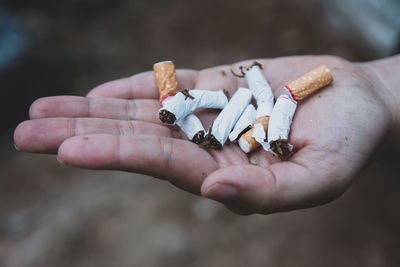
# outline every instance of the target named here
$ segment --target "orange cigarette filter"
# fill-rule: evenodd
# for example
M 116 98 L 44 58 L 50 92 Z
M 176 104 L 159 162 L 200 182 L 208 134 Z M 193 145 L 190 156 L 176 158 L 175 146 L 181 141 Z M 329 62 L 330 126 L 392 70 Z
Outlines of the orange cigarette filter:
M 289 91 L 291 95 L 294 100 L 299 101 L 303 99 L 314 92 L 328 85 L 333 82 L 333 77 L 330 71 L 326 65 L 322 65 L 314 69 L 298 79 L 288 85 L 284 87 Z
M 259 144 L 253 136 L 254 128 L 252 128 L 249 130 L 240 137 L 241 140 L 242 138 L 246 140 L 249 146 L 249 152 L 253 151 L 255 149 L 260 146 L 260 142 Z M 269 116 L 265 117 L 259 117 L 253 125 L 261 123 L 263 125 L 265 133 L 266 131 L 267 133 L 269 118 Z
M 156 82 L 159 90 L 160 98 L 160 102 L 169 96 L 172 96 L 179 92 L 174 63 L 171 61 L 163 61 L 165 62 L 160 62 L 153 65 L 153 67 L 155 74 Z

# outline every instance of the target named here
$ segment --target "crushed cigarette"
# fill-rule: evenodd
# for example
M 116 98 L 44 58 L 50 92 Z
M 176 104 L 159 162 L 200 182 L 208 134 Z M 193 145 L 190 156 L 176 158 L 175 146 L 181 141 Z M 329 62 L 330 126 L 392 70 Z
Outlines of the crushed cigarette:
M 249 104 L 244 111 L 235 125 L 233 130 L 232 131 L 229 135 L 229 140 L 232 142 L 236 142 L 241 136 L 243 134 L 249 129 L 250 129 L 253 123 L 255 122 L 256 118 L 256 111 L 255 107 L 251 104 Z
M 291 156 L 293 147 L 292 145 L 288 143 L 288 139 L 290 128 L 292 121 L 297 105 L 297 103 L 287 95 L 281 95 L 276 102 L 269 121 L 268 130 L 268 142 L 262 142 L 263 148 L 267 150 L 271 151 L 278 155 L 279 158 L 285 159 Z
M 274 104 L 274 96 L 271 87 L 268 82 L 265 78 L 261 70 L 260 65 L 253 65 L 249 70 L 245 72 L 245 77 L 248 84 L 249 88 L 253 95 L 256 101 L 257 105 L 257 113 L 256 117 L 258 118 L 268 116 L 271 114 Z
M 173 124 L 175 121 L 185 117 L 199 108 L 208 108 L 221 109 L 225 107 L 228 102 L 228 99 L 223 90 L 216 91 L 204 90 L 186 90 L 177 93 L 175 95 L 163 100 L 162 103 L 163 107 L 159 111 L 159 117 L 162 122 L 169 124 Z
M 265 78 L 261 70 L 262 66 L 259 62 L 255 62 L 249 67 L 244 69 L 242 68 L 240 69 L 246 80 L 248 84 L 249 88 L 253 95 L 255 99 L 257 104 L 257 108 L 256 121 L 252 127 L 246 133 L 242 135 L 239 141 L 239 145 L 244 152 L 248 153 L 259 147 L 261 142 L 265 141 L 269 118 L 271 114 L 274 104 L 274 96 L 272 92 L 271 88 L 268 82 Z
M 226 106 L 220 113 L 214 122 L 210 131 L 205 138 L 205 142 L 203 143 L 206 148 L 211 148 L 220 150 L 225 143 L 231 131 L 242 114 L 251 101 L 252 94 L 249 89 L 243 88 L 239 88 L 232 97 L 229 102 Z
M 255 139 L 258 139 L 253 136 L 264 136 L 264 140 L 263 138 L 261 142 L 264 142 L 265 138 L 265 133 L 268 128 L 269 116 L 265 116 L 267 117 L 262 117 L 256 120 L 254 124 L 254 126 L 250 127 L 250 129 L 242 135 L 238 141 L 240 148 L 246 153 L 248 153 L 259 147 L 261 143 Z
M 197 144 L 201 144 L 204 141 L 205 133 L 204 127 L 199 119 L 195 114 L 192 113 L 177 121 L 176 122 L 176 123 L 191 141 Z
M 297 102 L 303 99 L 314 92 L 332 83 L 333 77 L 329 69 L 325 65 L 321 65 L 288 85 L 284 87 L 288 95 L 281 95 L 277 101 L 272 112 L 268 127 L 268 143 L 263 142 L 262 144 L 264 149 L 271 151 L 283 160 L 289 158 L 293 153 L 293 146 L 289 143 L 288 138 L 290 130 L 290 126 L 297 106 Z
M 157 86 L 159 90 L 160 96 L 160 100 L 163 105 L 168 102 L 167 100 L 175 95 L 179 92 L 174 63 L 171 61 L 162 61 L 164 62 L 155 63 L 153 67 L 155 74 Z M 195 114 L 191 113 L 177 121 L 176 120 L 175 116 L 171 118 L 167 119 L 171 124 L 175 122 L 192 142 L 199 144 L 204 140 L 205 132 L 204 128 L 201 122 Z M 191 97 L 190 93 L 186 90 L 184 90 L 183 93 L 186 97 Z

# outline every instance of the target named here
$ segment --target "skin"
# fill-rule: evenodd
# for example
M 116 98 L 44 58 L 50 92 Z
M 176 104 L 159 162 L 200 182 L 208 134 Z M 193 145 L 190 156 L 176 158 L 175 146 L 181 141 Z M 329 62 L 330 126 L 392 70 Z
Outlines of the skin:
M 399 63 L 399 56 L 375 62 L 360 64 L 329 56 L 304 56 L 256 60 L 263 65 L 263 71 L 270 83 L 276 97 L 283 93 L 283 86 L 321 64 L 326 64 L 330 69 L 335 80 L 333 84 L 317 92 L 299 103 L 293 122 L 289 139 L 297 152 L 287 161 L 282 162 L 261 148 L 249 154 L 244 154 L 236 144 L 226 144 L 221 151 L 205 150 L 188 141 L 179 129 L 162 124 L 158 119 L 159 99 L 153 71 L 145 72 L 126 78 L 106 83 L 91 90 L 87 97 L 69 96 L 58 96 L 42 98 L 35 101 L 30 108 L 30 120 L 21 123 L 15 130 L 14 138 L 16 146 L 23 151 L 42 153 L 57 153 L 59 159 L 65 164 L 90 169 L 109 169 L 141 173 L 165 180 L 184 190 L 219 201 L 238 214 L 271 213 L 315 206 L 331 201 L 339 196 L 353 183 L 355 173 L 359 170 L 390 127 L 396 124 L 398 96 L 390 90 L 390 84 L 397 79 L 388 66 Z M 251 65 L 253 59 L 228 66 L 220 66 L 200 71 L 190 70 L 177 70 L 179 87 L 213 90 L 226 89 L 232 95 L 238 87 L 246 87 L 246 81 L 233 76 L 229 70 L 238 70 L 240 65 Z M 217 113 L 208 109 L 197 113 L 206 128 L 210 126 Z

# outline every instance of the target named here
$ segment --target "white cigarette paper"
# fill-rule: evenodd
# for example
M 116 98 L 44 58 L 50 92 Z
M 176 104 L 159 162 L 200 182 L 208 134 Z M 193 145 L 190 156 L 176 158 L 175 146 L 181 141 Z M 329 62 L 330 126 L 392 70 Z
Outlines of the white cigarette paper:
M 217 91 L 201 90 L 188 90 L 190 97 L 181 92 L 178 93 L 174 96 L 168 98 L 164 100 L 162 104 L 164 106 L 159 110 L 166 110 L 173 114 L 177 121 L 185 117 L 199 108 L 208 108 L 223 109 L 227 105 L 228 101 L 227 97 L 222 90 Z
M 226 106 L 220 113 L 214 122 L 212 128 L 211 132 L 215 139 L 223 146 L 227 139 L 229 134 L 238 120 L 241 115 L 249 104 L 251 100 L 252 96 L 251 91 L 245 88 L 239 88 L 236 92 L 232 97 L 229 102 Z
M 254 128 L 252 136 L 253 137 L 255 138 L 257 142 L 261 144 L 267 137 L 266 138 L 266 133 L 263 125 L 258 123 L 253 126 L 253 128 Z
M 255 65 L 246 72 L 246 80 L 249 86 L 249 88 L 257 102 L 257 119 L 262 117 L 271 116 L 272 110 L 274 107 L 274 95 L 268 82 L 265 78 L 259 66 Z M 259 143 L 263 142 L 266 137 L 266 133 L 262 124 L 254 124 L 253 136 Z
M 195 114 L 191 113 L 190 114 L 183 118 L 177 121 L 176 122 L 176 123 L 186 135 L 189 139 L 189 140 L 193 140 L 193 137 L 198 133 L 202 131 L 205 135 L 205 131 L 203 126 L 201 122 L 198 117 Z
M 238 141 L 238 143 L 243 152 L 248 153 L 250 152 L 250 145 L 248 141 L 243 138 L 240 138 Z
M 249 88 L 253 95 L 256 101 L 257 105 L 257 113 L 256 118 L 264 117 L 266 116 L 270 116 L 274 105 L 274 96 L 271 89 L 270 85 L 264 77 L 262 72 L 259 66 L 255 65 L 248 70 L 245 74 L 245 77 L 248 84 Z
M 255 107 L 251 104 L 249 104 L 244 111 L 235 125 L 233 130 L 229 135 L 229 140 L 232 142 L 236 141 L 236 140 L 241 132 L 242 133 L 246 128 L 250 126 L 255 122 L 256 118 L 256 111 Z
M 288 139 L 289 132 L 293 117 L 297 107 L 297 103 L 286 95 L 281 95 L 276 102 L 269 120 L 268 131 L 268 142 L 263 142 L 261 143 L 264 149 L 272 152 L 274 152 L 270 150 L 270 141 L 277 141 L 283 139 Z M 289 144 L 289 146 L 292 150 L 293 146 Z

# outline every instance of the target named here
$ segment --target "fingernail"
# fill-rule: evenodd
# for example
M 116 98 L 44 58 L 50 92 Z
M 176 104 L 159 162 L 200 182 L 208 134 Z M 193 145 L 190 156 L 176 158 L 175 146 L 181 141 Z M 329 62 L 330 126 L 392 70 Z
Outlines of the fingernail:
M 14 148 L 18 151 L 22 151 L 16 146 L 18 145 L 14 144 Z
M 65 163 L 58 157 L 56 157 L 57 161 L 61 164 L 65 165 Z
M 204 195 L 205 197 L 221 201 L 226 200 L 232 199 L 238 195 L 238 190 L 235 188 L 231 186 L 217 183 L 213 185 L 208 189 L 207 189 Z

